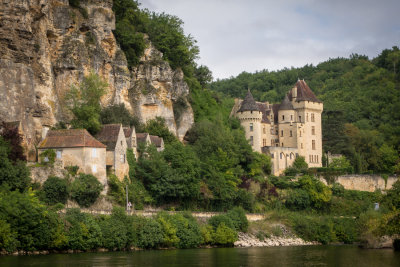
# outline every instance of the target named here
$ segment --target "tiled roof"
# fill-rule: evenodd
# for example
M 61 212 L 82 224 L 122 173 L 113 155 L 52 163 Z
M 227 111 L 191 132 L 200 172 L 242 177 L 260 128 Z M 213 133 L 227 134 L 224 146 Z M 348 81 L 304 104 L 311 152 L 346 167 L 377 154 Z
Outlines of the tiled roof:
M 274 115 L 274 123 L 278 123 L 278 113 L 280 106 L 280 104 L 274 104 L 273 103 L 272 108 Z
M 322 103 L 322 101 L 318 99 L 309 87 L 304 80 L 298 80 L 295 86 L 297 89 L 297 94 L 296 101 L 310 101 L 315 102 Z M 290 91 L 288 97 L 289 95 L 289 99 L 292 100 L 292 91 Z
M 241 105 L 240 110 L 239 108 L 238 112 L 249 111 L 259 111 L 258 105 L 256 103 L 249 89 L 247 93 L 247 94 Z
M 136 133 L 137 143 L 145 143 L 148 135 L 150 134 L 146 133 Z
M 258 107 L 259 109 L 262 113 L 262 118 L 261 122 L 264 123 L 270 124 L 269 116 L 270 112 L 269 108 L 268 110 L 267 108 L 267 104 L 265 103 L 257 102 Z
M 39 144 L 39 148 L 43 149 L 52 148 L 62 148 L 83 147 L 88 147 L 105 148 L 106 146 L 97 140 L 92 136 L 84 129 L 66 129 L 68 130 L 62 129 L 64 130 L 52 130 L 48 131 L 46 138 Z
M 150 139 L 152 144 L 153 144 L 157 147 L 161 147 L 163 139 L 163 138 L 156 136 L 150 135 Z
M 132 133 L 132 129 L 130 128 L 124 127 L 123 130 L 124 130 L 124 134 L 126 138 L 130 137 Z
M 107 146 L 107 150 L 114 150 L 117 142 L 118 140 L 118 136 L 120 131 L 121 125 L 119 124 L 106 124 L 108 125 L 103 125 L 102 129 L 100 131 L 96 136 L 97 139 L 101 142 Z
M 289 99 L 287 94 L 286 94 L 284 99 L 280 105 L 279 110 L 294 110 L 293 106 Z

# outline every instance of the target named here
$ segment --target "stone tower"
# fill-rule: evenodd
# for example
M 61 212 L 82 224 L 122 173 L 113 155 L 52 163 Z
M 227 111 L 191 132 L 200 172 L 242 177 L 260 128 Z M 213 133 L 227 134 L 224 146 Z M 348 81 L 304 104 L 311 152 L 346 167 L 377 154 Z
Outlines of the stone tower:
M 262 114 L 249 89 L 247 94 L 241 105 L 240 109 L 238 110 L 236 115 L 245 131 L 246 135 L 246 139 L 248 140 L 254 151 L 261 152 L 261 126 Z
M 322 167 L 322 133 L 321 116 L 323 109 L 323 103 L 316 97 L 304 80 L 298 80 L 294 87 L 289 91 L 288 97 L 297 113 L 297 147 L 301 156 L 304 156 L 306 161 L 310 167 Z

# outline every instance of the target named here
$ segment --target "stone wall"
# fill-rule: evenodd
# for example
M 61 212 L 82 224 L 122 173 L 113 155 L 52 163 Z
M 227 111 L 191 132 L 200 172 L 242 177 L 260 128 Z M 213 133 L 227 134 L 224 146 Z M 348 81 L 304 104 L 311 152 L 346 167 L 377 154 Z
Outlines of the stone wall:
M 351 175 L 342 175 L 337 178 L 336 182 L 344 186 L 345 189 L 354 190 L 374 192 L 376 190 L 386 190 L 391 188 L 394 183 L 398 180 L 398 176 L 392 176 L 388 177 L 386 185 L 385 186 L 385 181 L 381 176 L 377 175 L 358 175 L 355 174 Z M 326 182 L 322 177 L 321 179 L 325 184 Z

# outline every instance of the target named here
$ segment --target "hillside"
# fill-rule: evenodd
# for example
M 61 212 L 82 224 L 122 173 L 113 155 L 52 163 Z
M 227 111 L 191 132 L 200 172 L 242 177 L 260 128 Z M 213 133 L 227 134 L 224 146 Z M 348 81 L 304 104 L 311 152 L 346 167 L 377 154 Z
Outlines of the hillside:
M 369 59 L 365 56 L 352 55 L 348 58 L 342 58 L 330 59 L 315 66 L 309 65 L 299 68 L 284 69 L 279 71 L 272 71 L 264 70 L 254 73 L 243 72 L 236 77 L 215 81 L 210 86 L 211 90 L 221 93 L 227 96 L 243 98 L 247 88 L 251 89 L 255 98 L 261 101 L 280 102 L 283 98 L 285 93 L 294 85 L 298 78 L 305 79 L 317 96 L 324 102 L 323 125 L 323 139 L 325 152 L 340 153 L 345 154 L 351 161 L 357 172 L 394 172 L 394 166 L 398 161 L 398 152 L 400 148 L 400 114 L 396 111 L 400 110 L 400 73 L 398 65 L 400 52 L 396 46 L 391 49 L 387 49 L 374 59 Z

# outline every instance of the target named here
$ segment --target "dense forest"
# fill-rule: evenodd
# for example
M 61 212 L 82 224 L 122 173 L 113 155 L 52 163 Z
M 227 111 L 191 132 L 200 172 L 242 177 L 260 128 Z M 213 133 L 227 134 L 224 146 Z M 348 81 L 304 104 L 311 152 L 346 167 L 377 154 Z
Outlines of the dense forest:
M 400 52 L 398 47 L 382 50 L 381 54 L 371 60 L 364 56 L 353 54 L 348 58 L 342 58 L 330 59 L 315 66 L 309 65 L 299 68 L 284 69 L 279 71 L 272 71 L 264 70 L 254 73 L 243 72 L 236 77 L 213 82 L 210 86 L 211 90 L 221 93 L 229 97 L 243 97 L 248 87 L 252 90 L 255 99 L 274 103 L 281 102 L 285 95 L 292 87 L 299 78 L 305 80 L 314 92 L 324 103 L 323 122 L 323 144 L 325 152 L 344 154 L 351 162 L 356 173 L 388 173 L 399 172 L 400 130 L 400 73 L 399 65 L 400 61 Z

